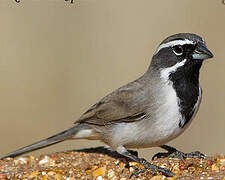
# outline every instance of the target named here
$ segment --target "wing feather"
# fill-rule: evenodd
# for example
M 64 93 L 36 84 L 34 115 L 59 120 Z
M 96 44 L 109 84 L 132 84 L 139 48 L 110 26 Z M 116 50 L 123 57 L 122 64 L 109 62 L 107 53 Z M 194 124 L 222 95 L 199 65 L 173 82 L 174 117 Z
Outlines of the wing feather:
M 138 120 L 146 116 L 147 103 L 146 100 L 145 96 L 146 90 L 143 86 L 143 82 L 141 83 L 141 79 L 139 79 L 124 86 L 111 93 L 89 108 L 75 123 L 87 123 L 99 125 L 103 125 L 115 123 L 119 121 L 122 122 L 132 122 Z

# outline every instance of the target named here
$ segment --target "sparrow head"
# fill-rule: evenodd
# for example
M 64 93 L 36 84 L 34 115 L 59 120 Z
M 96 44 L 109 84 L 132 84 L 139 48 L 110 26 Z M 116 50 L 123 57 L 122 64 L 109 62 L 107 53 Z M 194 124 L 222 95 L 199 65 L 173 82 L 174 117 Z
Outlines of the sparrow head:
M 152 60 L 151 66 L 152 66 L 157 69 L 159 69 L 171 67 L 176 65 L 177 64 L 181 66 L 187 66 L 200 65 L 199 69 L 204 59 L 212 58 L 213 54 L 209 51 L 203 39 L 199 36 L 195 34 L 187 33 L 180 33 L 171 36 L 167 38 L 159 45 L 154 54 Z

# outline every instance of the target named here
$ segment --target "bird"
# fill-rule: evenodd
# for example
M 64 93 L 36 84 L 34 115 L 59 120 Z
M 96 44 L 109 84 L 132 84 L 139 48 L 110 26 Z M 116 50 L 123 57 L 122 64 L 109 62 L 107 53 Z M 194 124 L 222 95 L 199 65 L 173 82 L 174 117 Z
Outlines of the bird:
M 154 176 L 157 171 L 167 176 L 174 176 L 173 172 L 166 168 L 157 166 L 138 156 L 128 150 L 129 148 L 136 149 L 143 148 L 160 147 L 168 151 L 167 153 L 158 153 L 152 158 L 167 156 L 183 158 L 190 157 L 196 157 L 203 158 L 206 156 L 198 151 L 188 153 L 184 153 L 166 144 L 184 132 L 190 124 L 198 111 L 202 96 L 202 89 L 199 82 L 200 69 L 205 59 L 213 58 L 213 55 L 207 47 L 205 42 L 199 35 L 191 33 L 179 33 L 170 36 L 163 40 L 158 46 L 152 57 L 150 64 L 145 73 L 137 79 L 121 87 L 104 97 L 98 102 L 90 107 L 81 117 L 77 119 L 72 127 L 55 135 L 27 146 L 19 149 L 1 158 L 13 157 L 42 148 L 61 142 L 65 140 L 74 139 L 100 140 L 112 150 L 129 159 L 137 162 L 144 166 L 144 169 L 138 170 L 131 174 L 137 176 L 149 169 Z

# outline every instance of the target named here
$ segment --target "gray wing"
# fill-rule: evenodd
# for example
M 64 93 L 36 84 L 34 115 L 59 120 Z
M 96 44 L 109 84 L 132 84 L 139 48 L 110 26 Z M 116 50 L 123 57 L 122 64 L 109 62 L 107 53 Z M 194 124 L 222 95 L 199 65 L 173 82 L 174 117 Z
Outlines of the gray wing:
M 120 88 L 108 95 L 102 99 L 85 112 L 75 123 L 86 123 L 99 125 L 103 125 L 115 123 L 119 121 L 120 122 L 132 122 L 137 120 L 140 119 L 145 116 L 147 107 L 149 99 L 146 96 L 147 89 L 144 87 L 144 83 L 145 84 L 141 78 L 137 80 L 128 84 L 127 85 Z

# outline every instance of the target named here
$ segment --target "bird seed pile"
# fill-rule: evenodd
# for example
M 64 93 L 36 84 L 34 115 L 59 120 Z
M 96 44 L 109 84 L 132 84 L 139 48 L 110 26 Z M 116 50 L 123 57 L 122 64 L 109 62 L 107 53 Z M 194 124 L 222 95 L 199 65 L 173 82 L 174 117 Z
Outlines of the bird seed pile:
M 144 167 L 135 162 L 131 162 L 115 153 L 111 153 L 103 148 L 95 148 L 93 149 L 87 149 L 78 151 L 64 152 L 47 155 L 41 155 L 40 157 L 28 156 L 24 156 L 13 158 L 7 158 L 3 160 L 0 160 L 0 179 L 22 179 L 26 180 L 33 179 L 43 180 L 54 179 L 59 180 L 63 179 L 68 180 L 90 180 L 94 179 L 99 180 L 127 180 L 133 171 Z M 198 180 L 207 179 L 212 179 L 225 180 L 225 155 L 217 155 L 212 157 L 208 157 L 206 160 L 200 159 L 187 158 L 186 160 L 181 160 L 174 158 L 162 158 L 154 160 L 153 163 L 158 166 L 167 167 L 177 175 L 173 177 L 166 177 L 160 174 L 153 177 L 150 171 L 147 171 L 137 177 L 133 177 L 129 179 L 145 180 L 149 179 L 154 180 L 190 180 L 194 179 Z

